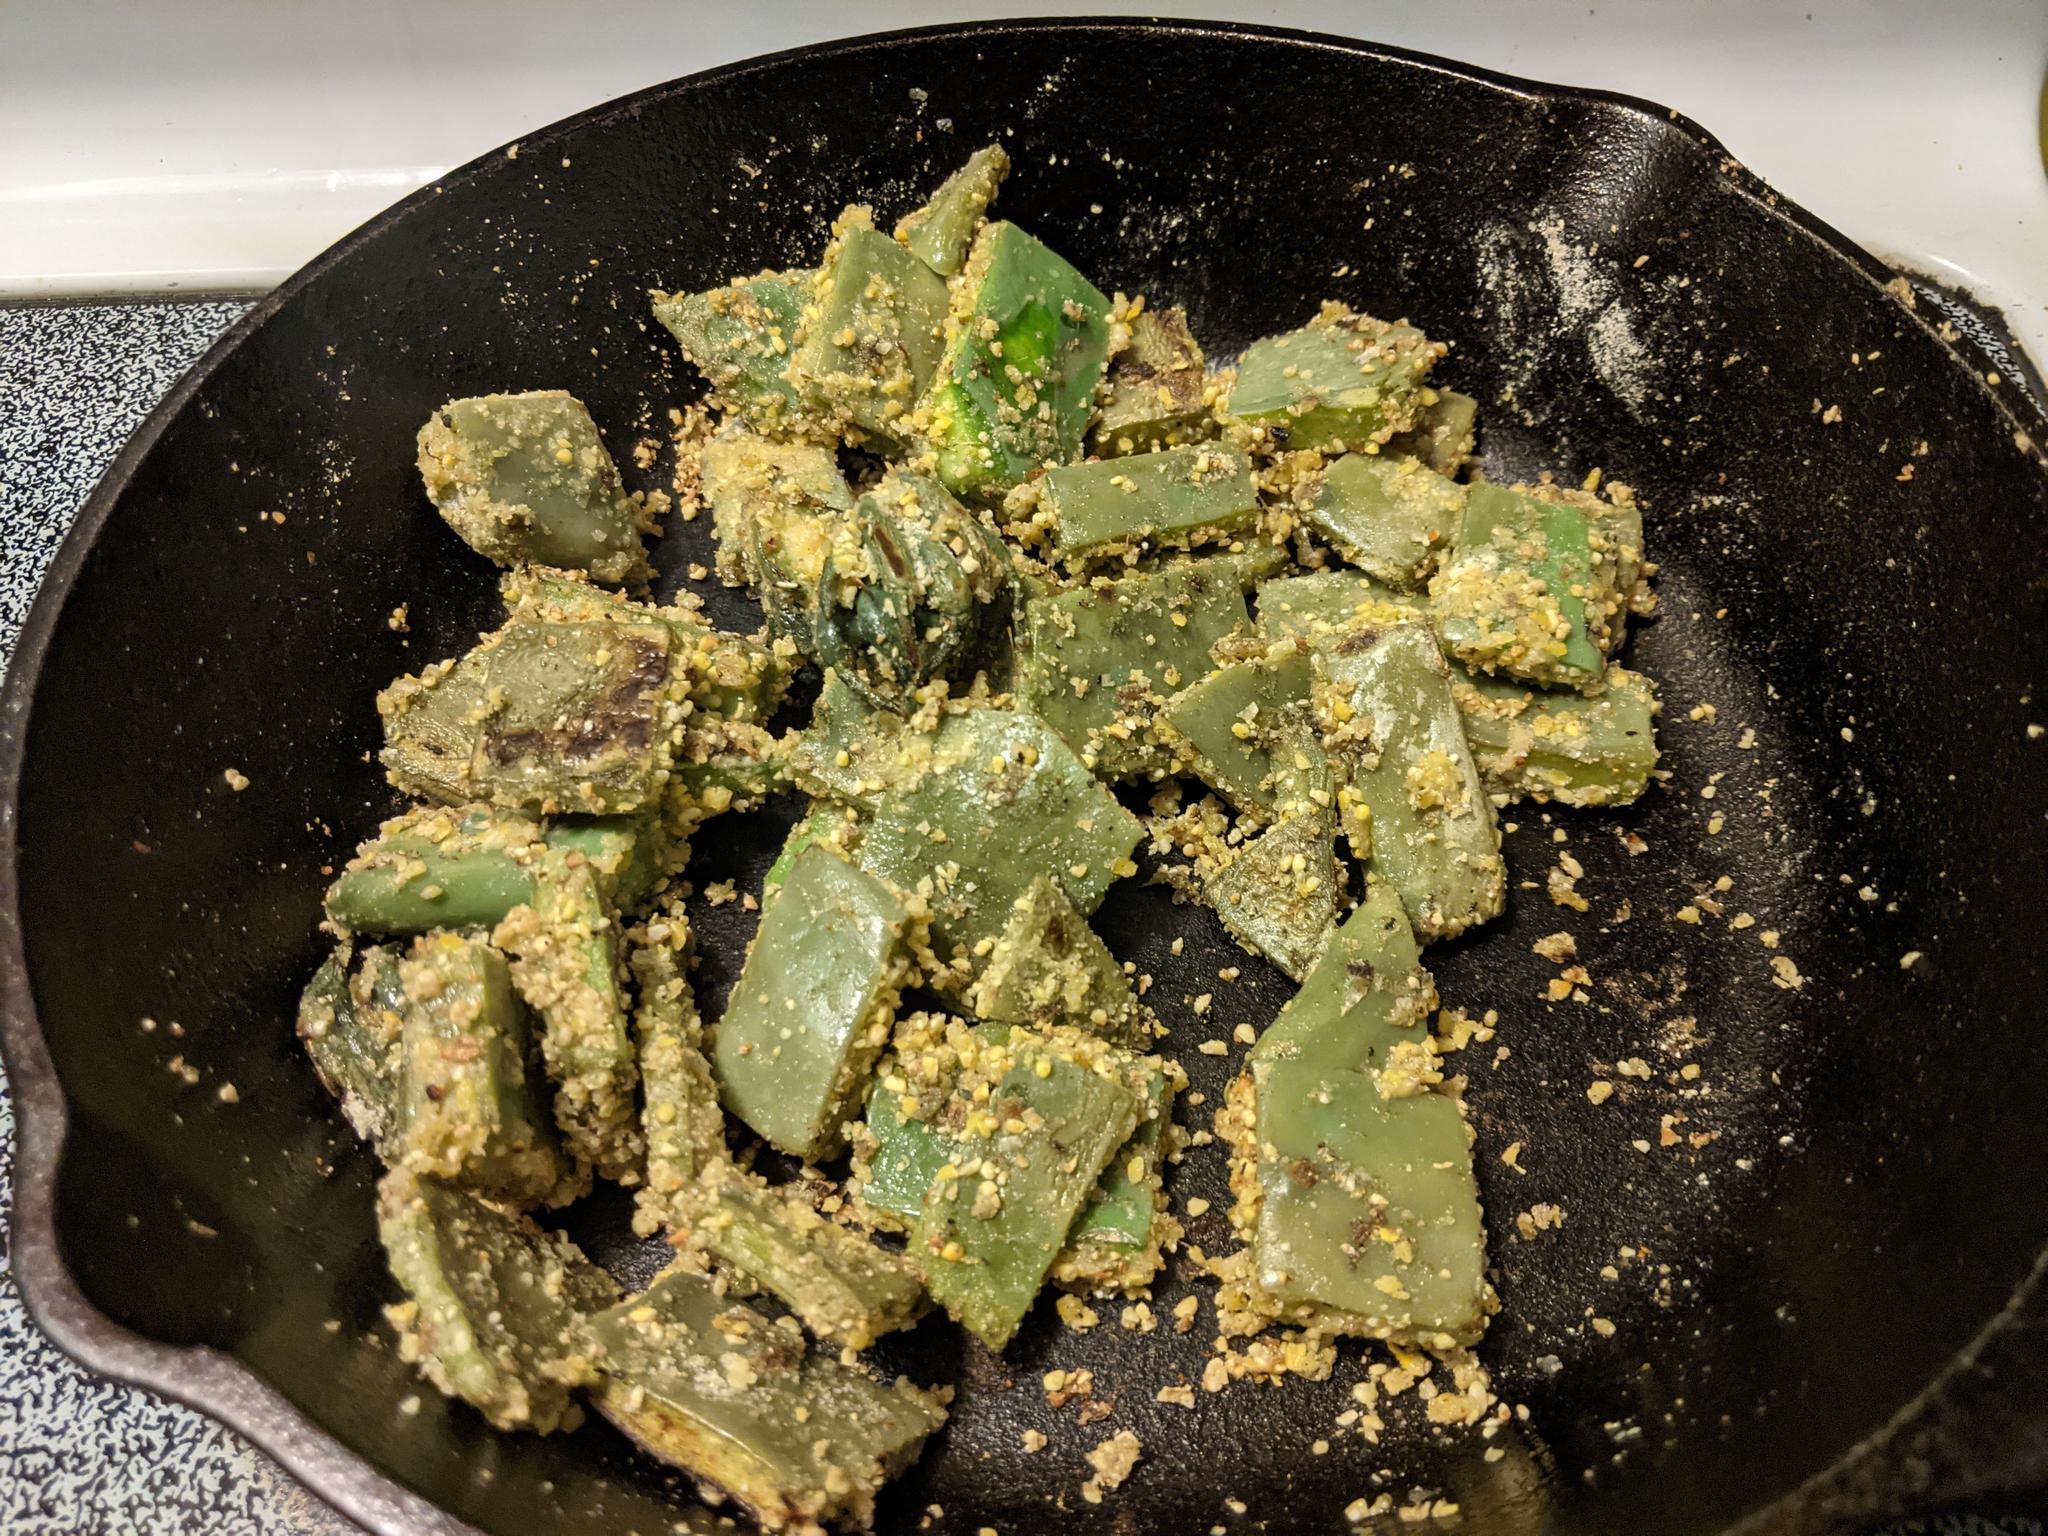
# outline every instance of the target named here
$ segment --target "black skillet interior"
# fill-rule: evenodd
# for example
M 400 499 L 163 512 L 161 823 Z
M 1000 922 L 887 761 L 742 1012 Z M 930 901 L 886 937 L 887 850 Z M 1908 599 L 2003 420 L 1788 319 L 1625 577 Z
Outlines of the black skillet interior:
M 370 765 L 378 684 L 459 648 L 493 619 L 494 580 L 420 499 L 410 437 L 434 404 L 470 392 L 564 386 L 587 400 L 635 484 L 663 484 L 672 459 L 632 466 L 696 383 L 648 316 L 644 293 L 815 258 L 828 217 L 854 197 L 891 219 L 974 145 L 1000 138 L 1018 165 L 1001 207 L 1110 285 L 1179 303 L 1219 355 L 1339 297 L 1455 341 L 1443 376 L 1479 397 L 1489 475 L 1604 472 L 1638 489 L 1663 602 L 1630 654 L 1663 684 L 1668 783 L 1626 814 L 1512 812 L 1510 918 L 1431 956 L 1445 999 L 1500 1026 L 1463 1057 L 1502 1309 L 1482 1352 L 1520 1421 L 1490 1443 L 1419 1427 L 1415 1393 L 1388 1407 L 1379 1446 L 1337 1422 L 1370 1355 L 1348 1350 L 1330 1383 L 1239 1384 L 1186 1408 L 1154 1401 L 1157 1387 L 1201 1377 L 1213 1316 L 1184 1253 L 1151 1307 L 1204 1297 L 1195 1332 L 1060 1329 L 1047 1306 L 1001 1360 L 935 1322 L 884 1353 L 920 1379 L 960 1383 L 953 1425 L 883 1505 L 886 1530 L 1329 1531 L 1352 1500 L 1434 1487 L 1484 1530 L 1716 1531 L 1793 1489 L 1882 1425 L 1996 1313 L 2048 1237 L 2041 1137 L 2045 748 L 2031 740 L 2048 484 L 1990 393 L 1832 237 L 1778 210 L 1695 129 L 1633 103 L 1508 82 L 1346 44 L 1203 27 L 1021 25 L 830 46 L 674 85 L 537 135 L 406 202 L 264 303 L 110 475 L 66 560 L 71 596 L 32 627 L 12 686 L 36 692 L 19 753 L 19 901 L 28 979 L 71 1131 L 53 1186 L 24 1174 L 22 1278 L 50 1316 L 64 1264 L 93 1308 L 144 1339 L 225 1350 L 283 1395 L 261 1411 L 146 1348 L 123 1364 L 268 1438 L 329 1497 L 395 1531 L 376 1469 L 486 1532 L 656 1532 L 695 1501 L 601 1425 L 547 1441 L 502 1439 L 413 1380 L 377 1319 L 391 1293 L 370 1228 L 371 1161 L 342 1132 L 288 1036 L 295 991 L 314 964 L 321 875 L 393 804 Z M 1145 970 L 1209 1120 L 1233 1063 L 1194 1046 L 1270 1016 L 1287 988 L 1197 911 L 1130 884 L 1105 909 L 1104 933 Z M 711 827 L 696 872 L 757 882 L 780 820 Z M 19 990 L 8 1037 L 36 1159 L 49 1151 L 46 1070 Z M 1145 1446 L 1131 1482 L 1097 1506 L 1078 1500 L 1085 1450 L 1122 1427 Z M 1193 1150 L 1175 1187 L 1211 1200 L 1190 1241 L 1227 1248 L 1221 1147 Z M 751 921 L 730 905 L 703 913 L 702 989 L 716 1005 Z M 1574 932 L 1588 1000 L 1550 1003 L 1534 939 Z M 1087 1366 L 1110 1415 L 1047 1406 L 1041 1373 Z M 677 526 L 658 553 L 672 580 L 709 553 L 705 523 Z M 121 1334 L 73 1310 L 62 1341 L 105 1363 Z M 1552 902 L 1547 879 L 1575 868 L 1583 912 Z M 1525 1238 L 1516 1213 L 1556 1204 L 1564 1224 Z M 299 1413 L 364 1459 L 292 1435 Z M 739 599 L 697 581 L 722 618 L 751 623 Z M 619 1260 L 617 1212 L 584 1228 Z

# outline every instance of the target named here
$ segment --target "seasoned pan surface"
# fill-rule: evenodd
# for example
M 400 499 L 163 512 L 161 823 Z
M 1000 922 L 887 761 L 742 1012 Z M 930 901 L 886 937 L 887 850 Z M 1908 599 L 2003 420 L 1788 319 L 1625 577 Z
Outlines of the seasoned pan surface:
M 154 415 L 93 498 L 29 623 L 5 697 L 4 1038 L 24 1117 L 16 1263 L 37 1316 L 74 1354 L 207 1407 L 263 1441 L 320 1491 L 378 1531 L 650 1532 L 716 1518 L 602 1425 L 546 1441 L 502 1439 L 412 1380 L 378 1321 L 391 1292 L 370 1229 L 371 1158 L 350 1144 L 289 1038 L 293 997 L 314 963 L 321 877 L 393 804 L 370 767 L 376 685 L 465 645 L 494 611 L 493 577 L 424 507 L 410 434 L 442 399 L 491 389 L 571 388 L 606 427 L 635 485 L 666 483 L 668 412 L 697 391 L 644 297 L 814 255 L 830 215 L 857 196 L 891 218 L 973 146 L 1000 137 L 1018 164 L 1002 206 L 1108 285 L 1187 305 L 1196 334 L 1222 355 L 1336 297 L 1456 341 L 1443 376 L 1479 399 L 1490 476 L 1605 472 L 1643 500 L 1663 605 L 1630 654 L 1664 686 L 1667 783 L 1624 814 L 1514 812 L 1510 918 L 1430 957 L 1446 999 L 1500 1021 L 1464 1058 L 1502 1311 L 1481 1351 L 1518 1420 L 1491 1441 L 1428 1429 L 1414 1393 L 1384 1404 L 1378 1445 L 1342 1423 L 1365 1357 L 1347 1353 L 1329 1383 L 1237 1384 L 1181 1408 L 1157 1388 L 1203 1376 L 1213 1294 L 1184 1253 L 1153 1301 L 1159 1328 L 1065 1332 L 1045 1308 L 1000 1361 L 929 1324 L 888 1357 L 917 1378 L 961 1384 L 952 1427 L 883 1504 L 887 1530 L 1330 1531 L 1355 1500 L 1427 1487 L 1483 1531 L 1717 1531 L 1778 1503 L 1884 1427 L 1986 1329 L 2048 1240 L 2041 1144 L 2045 744 L 2034 739 L 2048 481 L 2021 422 L 1844 241 L 1771 199 L 1703 134 L 1658 109 L 1327 40 L 1205 26 L 1010 24 L 831 45 L 675 83 L 540 133 L 408 199 L 261 303 Z M 1158 888 L 1124 887 L 1103 914 L 1105 937 L 1143 970 L 1210 1119 L 1234 1062 L 1195 1045 L 1272 1016 L 1287 985 Z M 1791 1530 L 1827 1505 L 1932 1497 L 1877 1452 L 1767 1519 Z M 698 875 L 757 882 L 787 823 L 771 815 L 706 831 Z M 729 905 L 702 911 L 700 990 L 717 1007 L 752 920 Z M 1097 1506 L 1079 1499 L 1086 1450 L 1123 1427 L 1145 1445 L 1132 1480 Z M 1175 1187 L 1213 1202 L 1190 1241 L 1228 1246 L 1221 1147 L 1191 1152 Z M 1586 1001 L 1550 1002 L 1534 941 L 1563 927 L 1577 935 Z M 1929 1464 L 1962 1488 L 2001 1425 L 1950 1419 Z M 670 586 L 710 554 L 706 523 L 678 524 L 656 552 Z M 1084 1366 L 1107 1418 L 1048 1404 L 1042 1374 Z M 645 1273 L 619 1210 L 578 1232 L 610 1263 Z M 1186 1293 L 1204 1308 L 1185 1337 L 1166 1320 Z M 743 601 L 709 586 L 713 612 L 746 623 Z M 1553 900 L 1559 869 L 1586 911 Z

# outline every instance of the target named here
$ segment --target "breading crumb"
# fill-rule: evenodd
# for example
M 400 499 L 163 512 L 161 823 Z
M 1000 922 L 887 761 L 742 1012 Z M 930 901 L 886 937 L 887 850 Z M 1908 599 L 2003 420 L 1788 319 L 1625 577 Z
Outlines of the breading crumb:
M 1582 912 L 1590 910 L 1590 903 L 1576 891 L 1576 881 L 1583 871 L 1569 855 L 1562 855 L 1558 866 L 1548 871 L 1547 882 L 1548 895 L 1554 904 Z
M 1063 1323 L 1073 1331 L 1084 1333 L 1096 1327 L 1100 1321 L 1100 1316 L 1079 1297 L 1071 1294 L 1062 1294 L 1056 1301 L 1056 1310 Z
M 1112 1437 L 1098 1444 L 1085 1458 L 1096 1473 L 1082 1488 L 1083 1496 L 1091 1503 L 1099 1502 L 1103 1493 L 1113 1491 L 1127 1480 L 1142 1455 L 1142 1442 L 1130 1430 L 1120 1430 Z

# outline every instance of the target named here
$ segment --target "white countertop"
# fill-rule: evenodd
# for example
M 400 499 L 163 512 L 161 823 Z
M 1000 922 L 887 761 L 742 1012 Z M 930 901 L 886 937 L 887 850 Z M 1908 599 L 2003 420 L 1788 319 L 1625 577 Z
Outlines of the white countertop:
M 424 180 L 553 119 L 671 77 L 818 39 L 974 17 L 1072 12 L 1072 5 L 774 0 L 764 5 L 710 6 L 663 0 L 588 0 L 576 7 L 525 0 L 352 0 L 346 7 L 316 0 L 69 0 L 55 5 L 0 4 L 0 299 L 263 289 Z M 2048 4 L 2041 0 L 1804 0 L 1515 0 L 1349 0 L 1222 4 L 1183 0 L 1173 14 L 1301 26 L 1432 52 L 1532 78 L 1627 91 L 1687 112 L 1779 190 L 1885 258 L 1904 262 L 2001 306 L 2038 361 L 2048 361 L 2048 176 L 2042 165 L 2042 82 L 2048 63 Z

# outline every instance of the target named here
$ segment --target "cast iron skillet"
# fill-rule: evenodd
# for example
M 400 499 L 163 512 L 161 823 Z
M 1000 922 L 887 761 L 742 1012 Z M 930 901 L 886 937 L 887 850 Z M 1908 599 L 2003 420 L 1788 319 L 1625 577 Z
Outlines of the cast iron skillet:
M 1448 1000 L 1501 1013 L 1498 1040 L 1465 1056 L 1502 1311 L 1482 1350 L 1505 1397 L 1527 1408 L 1490 1463 L 1470 1434 L 1439 1440 L 1398 1404 L 1377 1449 L 1334 1425 L 1362 1365 L 1348 1354 L 1329 1384 L 1239 1385 L 1186 1409 L 1152 1400 L 1162 1382 L 1200 1377 L 1209 1329 L 1065 1333 L 1042 1311 L 1000 1361 L 936 1322 L 888 1352 L 892 1365 L 961 1387 L 952 1428 L 884 1504 L 884 1528 L 953 1531 L 1331 1531 L 1353 1498 L 1435 1487 L 1484 1532 L 1794 1529 L 2023 1477 L 2048 1422 L 1966 1370 L 2048 1237 L 2041 1143 L 2045 748 L 2032 740 L 2048 483 L 2010 410 L 1890 292 L 1878 264 L 1776 199 L 1673 113 L 1327 39 L 1202 25 L 1008 24 L 829 45 L 684 80 L 567 122 L 459 171 L 370 224 L 256 307 L 152 416 L 91 500 L 34 610 L 6 690 L 0 965 L 22 1133 L 15 1262 L 41 1325 L 81 1360 L 191 1401 L 252 1435 L 325 1496 L 379 1532 L 651 1532 L 706 1520 L 688 1491 L 599 1425 L 549 1441 L 499 1437 L 413 1380 L 378 1322 L 391 1291 L 370 1229 L 371 1160 L 341 1131 L 289 1036 L 294 993 L 314 964 L 322 874 L 394 803 L 370 767 L 376 685 L 463 646 L 494 612 L 494 576 L 426 510 L 410 460 L 415 426 L 450 395 L 561 385 L 587 399 L 622 459 L 696 391 L 643 295 L 815 256 L 827 216 L 858 194 L 890 219 L 971 147 L 1000 136 L 1019 165 L 1001 207 L 1109 283 L 1180 303 L 1219 355 L 1335 296 L 1456 340 L 1444 376 L 1480 397 L 1490 475 L 1605 471 L 1641 493 L 1663 604 L 1631 653 L 1664 686 L 1668 783 L 1625 815 L 1513 813 L 1511 917 L 1430 957 Z M 1210 1116 L 1232 1064 L 1191 1047 L 1272 1012 L 1286 988 L 1197 911 L 1130 884 L 1104 913 L 1111 943 L 1145 969 Z M 772 816 L 706 834 L 698 874 L 756 879 L 781 830 Z M 1099 1507 L 1077 1499 L 1085 1449 L 1124 1426 L 1145 1443 L 1137 1474 Z M 702 988 L 715 1009 L 746 937 L 737 906 L 704 912 Z M 1535 938 L 1574 931 L 1591 1000 L 1548 1005 Z M 1190 1240 L 1226 1247 L 1220 1147 L 1191 1155 L 1178 1187 L 1216 1202 Z M 1052 1366 L 1092 1368 L 1103 1422 L 1047 1407 L 1038 1378 Z M 646 1272 L 614 1211 L 579 1234 L 626 1271 Z M 672 580 L 709 549 L 704 524 L 681 526 L 658 552 Z M 1568 852 L 1590 911 L 1553 905 L 1542 882 Z M 1635 1056 L 1651 1071 L 1596 1108 L 1584 1089 Z M 1565 1224 L 1525 1240 L 1514 1217 L 1540 1201 L 1563 1207 Z M 1193 1285 L 1184 1258 L 1153 1304 L 1160 1317 Z

